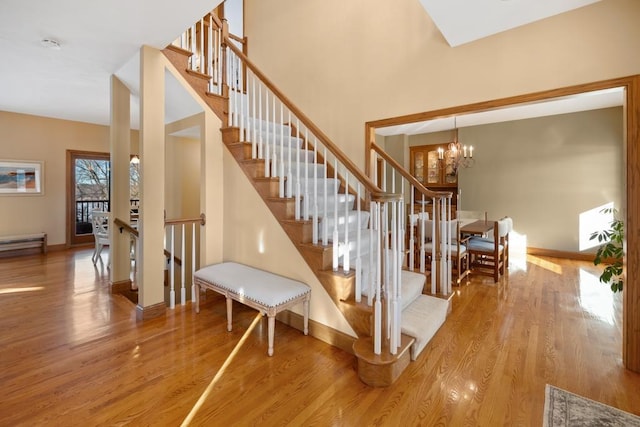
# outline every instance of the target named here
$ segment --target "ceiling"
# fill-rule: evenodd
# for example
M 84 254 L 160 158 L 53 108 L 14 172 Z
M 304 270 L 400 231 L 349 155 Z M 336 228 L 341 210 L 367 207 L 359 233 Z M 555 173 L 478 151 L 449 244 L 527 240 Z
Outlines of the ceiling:
M 419 0 L 449 44 L 453 47 L 552 16 L 594 3 L 601 0 Z
M 105 2 L 78 0 L 1 0 L 0 5 L 0 53 L 2 57 L 0 64 L 0 110 L 107 125 L 110 121 L 110 76 L 135 60 L 142 45 L 163 48 L 177 38 L 181 33 L 220 2 L 215 0 L 192 0 L 180 3 L 164 0 L 112 0 Z M 59 49 L 45 47 L 41 43 L 42 39 L 56 40 L 60 45 Z M 128 83 L 136 85 L 132 90 L 137 93 L 137 76 Z
M 132 127 L 137 127 L 139 64 L 138 57 L 140 46 L 145 45 L 162 48 L 178 37 L 182 31 L 219 4 L 221 0 L 193 0 L 179 3 L 166 0 L 113 0 L 106 2 L 79 0 L 1 0 L 0 8 L 0 110 L 106 125 L 110 123 L 110 75 L 117 74 L 133 92 L 132 115 Z M 588 0 L 419 0 L 452 46 L 464 43 L 597 1 Z M 175 97 L 176 101 L 167 104 L 167 121 L 173 121 L 186 116 L 199 107 L 181 91 L 177 82 L 170 78 L 167 82 L 167 98 Z M 42 40 L 53 40 L 59 42 L 59 48 L 44 46 Z

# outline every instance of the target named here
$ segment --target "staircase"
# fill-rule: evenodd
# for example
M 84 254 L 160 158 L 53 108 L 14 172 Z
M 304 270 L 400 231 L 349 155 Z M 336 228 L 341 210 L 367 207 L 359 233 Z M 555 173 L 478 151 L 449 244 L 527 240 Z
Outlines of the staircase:
M 227 66 L 221 80 L 212 85 L 213 76 L 189 68 L 195 46 L 186 49 L 171 45 L 163 51 L 177 69 L 227 125 L 222 131 L 223 141 L 257 191 L 315 274 L 322 285 L 358 336 L 353 348 L 358 360 L 358 372 L 363 382 L 375 386 L 389 385 L 395 381 L 411 359 L 415 359 L 445 320 L 450 307 L 447 299 L 424 295 L 426 275 L 404 270 L 405 222 L 403 184 L 398 192 L 381 190 L 365 175 L 234 46 L 226 33 L 226 26 L 211 15 L 200 22 L 200 31 L 219 32 L 222 52 L 217 55 Z M 422 187 L 422 191 L 439 204 L 441 196 Z M 194 33 L 182 37 L 182 42 L 196 39 Z M 434 263 L 432 289 L 438 271 Z M 219 94 L 209 92 L 214 85 Z

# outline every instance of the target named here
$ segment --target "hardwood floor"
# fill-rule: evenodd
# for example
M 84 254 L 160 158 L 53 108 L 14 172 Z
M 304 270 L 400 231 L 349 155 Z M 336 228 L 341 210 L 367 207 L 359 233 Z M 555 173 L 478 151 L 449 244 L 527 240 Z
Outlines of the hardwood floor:
M 520 269 L 514 262 L 508 276 L 495 285 L 491 279 L 473 279 L 455 290 L 451 315 L 419 358 L 388 388 L 370 388 L 359 381 L 351 355 L 279 323 L 276 328 L 274 357 L 267 357 L 267 321 L 256 316 L 257 312 L 235 303 L 233 332 L 226 332 L 225 305 L 222 298 L 209 293 L 197 316 L 190 304 L 168 312 L 166 318 L 137 322 L 133 304 L 123 297 L 109 294 L 106 276 L 90 262 L 90 248 L 0 260 L 0 426 L 172 425 L 237 425 L 450 426 L 541 425 L 546 383 L 640 415 L 640 375 L 624 370 L 621 359 L 621 295 L 614 295 L 597 280 L 598 271 L 591 263 L 529 256 Z

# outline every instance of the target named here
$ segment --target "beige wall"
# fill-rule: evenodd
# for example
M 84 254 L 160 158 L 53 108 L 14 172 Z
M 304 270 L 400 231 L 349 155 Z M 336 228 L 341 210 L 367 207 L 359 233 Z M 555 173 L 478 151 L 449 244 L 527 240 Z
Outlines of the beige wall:
M 525 236 L 527 246 L 561 251 L 580 252 L 580 214 L 611 202 L 619 211 L 623 206 L 624 171 L 623 162 L 623 119 L 621 106 L 598 110 L 463 128 L 459 130 L 459 143 L 475 146 L 473 168 L 461 169 L 459 175 L 460 207 L 465 210 L 487 211 L 489 217 L 496 218 L 508 215 L 514 218 L 515 231 Z M 409 136 L 409 146 L 444 143 L 452 140 L 449 131 Z M 389 149 L 390 137 L 386 137 L 386 145 Z
M 44 195 L 24 196 L 0 196 L 0 235 L 18 234 L 36 232 L 47 232 L 49 245 L 61 245 L 66 243 L 66 149 L 102 152 L 109 153 L 109 127 L 103 126 L 0 111 L 0 128 L 2 132 L 2 143 L 0 143 L 0 159 L 35 160 L 44 161 Z M 137 147 L 138 135 L 137 131 L 132 131 L 131 136 L 132 143 Z
M 316 321 L 348 334 L 355 336 L 353 331 L 293 244 L 287 235 L 253 187 L 229 152 L 225 148 L 224 155 L 224 219 L 224 261 L 233 261 L 264 269 L 308 284 L 312 289 L 310 309 L 310 318 Z M 301 307 L 296 307 L 292 310 L 301 315 Z
M 454 48 L 448 46 L 418 1 L 412 0 L 383 1 L 357 0 L 346 2 L 339 0 L 311 0 L 303 2 L 292 0 L 248 0 L 245 12 L 245 34 L 249 37 L 251 59 L 330 137 L 359 165 L 364 165 L 364 122 L 510 96 L 640 73 L 640 2 L 636 0 L 607 0 Z
M 177 218 L 196 217 L 200 215 L 200 195 L 198 191 L 200 174 L 200 141 L 196 139 L 171 136 L 167 136 L 166 158 L 173 160 L 167 164 L 165 188 L 166 192 L 166 204 L 167 218 Z

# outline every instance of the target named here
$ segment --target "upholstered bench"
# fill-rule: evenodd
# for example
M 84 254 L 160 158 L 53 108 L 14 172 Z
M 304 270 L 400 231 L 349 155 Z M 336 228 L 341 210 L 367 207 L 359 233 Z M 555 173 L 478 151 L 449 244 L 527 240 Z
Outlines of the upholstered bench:
M 302 303 L 304 314 L 304 335 L 308 334 L 309 303 L 311 288 L 306 284 L 262 270 L 234 262 L 225 262 L 204 267 L 194 273 L 194 283 L 196 287 L 196 312 L 199 312 L 200 289 L 204 288 L 220 293 L 226 297 L 227 311 L 227 330 L 232 331 L 232 305 L 234 300 L 253 308 L 268 316 L 268 355 L 273 356 L 275 321 L 276 314 L 294 305 Z

